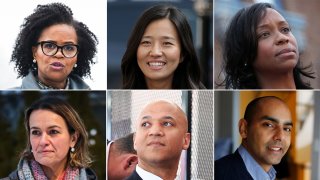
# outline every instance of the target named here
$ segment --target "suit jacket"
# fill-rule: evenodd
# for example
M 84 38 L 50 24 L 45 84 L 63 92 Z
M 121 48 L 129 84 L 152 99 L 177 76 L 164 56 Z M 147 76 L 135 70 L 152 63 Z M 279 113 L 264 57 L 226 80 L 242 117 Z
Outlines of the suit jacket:
M 243 160 L 238 151 L 237 149 L 234 154 L 231 154 L 224 157 L 215 161 L 214 168 L 214 179 L 217 180 L 253 180 L 253 179 L 247 170 Z
M 137 170 L 134 170 L 131 175 L 127 178 L 124 180 L 143 180 L 138 174 L 136 171 Z

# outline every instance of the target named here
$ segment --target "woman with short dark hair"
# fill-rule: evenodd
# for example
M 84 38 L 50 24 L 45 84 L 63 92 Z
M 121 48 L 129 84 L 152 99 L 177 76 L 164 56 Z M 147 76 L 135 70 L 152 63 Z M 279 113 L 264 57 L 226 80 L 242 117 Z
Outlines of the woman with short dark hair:
M 94 63 L 93 59 L 97 51 L 96 46 L 98 42 L 97 38 L 88 28 L 85 24 L 74 19 L 72 11 L 69 7 L 61 3 L 53 3 L 45 5 L 38 5 L 34 12 L 25 19 L 20 32 L 17 38 L 13 52 L 11 62 L 15 63 L 15 68 L 18 73 L 18 77 L 23 78 L 22 82 L 21 89 L 90 89 L 88 85 L 82 80 L 83 77 L 90 76 L 90 65 Z

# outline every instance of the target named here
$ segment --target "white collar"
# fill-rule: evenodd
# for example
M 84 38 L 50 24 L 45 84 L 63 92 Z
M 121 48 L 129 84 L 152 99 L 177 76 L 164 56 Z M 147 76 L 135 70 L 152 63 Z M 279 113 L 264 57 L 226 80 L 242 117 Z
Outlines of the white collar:
M 108 172 L 108 161 L 109 153 L 111 145 L 113 142 L 112 140 L 111 143 L 110 141 L 106 148 L 106 164 L 107 174 Z M 108 173 L 106 176 L 106 180 L 108 180 Z
M 138 165 L 136 167 L 136 171 L 139 176 L 144 180 L 162 180 L 160 177 L 153 174 L 143 169 Z

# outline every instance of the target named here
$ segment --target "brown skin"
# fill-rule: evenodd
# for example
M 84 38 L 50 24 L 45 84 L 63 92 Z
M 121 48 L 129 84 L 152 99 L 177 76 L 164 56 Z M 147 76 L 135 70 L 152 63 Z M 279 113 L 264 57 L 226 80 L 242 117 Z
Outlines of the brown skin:
M 114 143 L 113 142 L 110 146 L 108 161 L 108 167 L 107 172 L 108 180 L 122 180 L 130 176 L 130 174 L 134 171 L 135 167 L 138 162 L 138 158 L 137 155 L 129 153 L 119 153 Z
M 67 78 L 73 69 L 74 66 L 77 61 L 77 55 L 72 58 L 65 58 L 62 53 L 60 48 L 54 56 L 47 56 L 42 52 L 41 45 L 37 46 L 32 48 L 34 58 L 37 62 L 38 76 L 39 80 L 46 85 L 61 89 L 65 88 Z M 77 44 L 77 37 L 75 29 L 72 26 L 64 24 L 59 24 L 50 26 L 43 30 L 37 42 L 46 41 L 54 41 L 57 45 L 61 46 L 67 44 Z M 52 63 L 57 62 L 62 63 L 64 67 L 58 70 L 52 67 Z
M 274 9 L 268 8 L 265 16 L 258 25 L 257 29 L 258 43 L 258 48 L 257 57 L 253 64 L 257 78 L 262 89 L 296 89 L 294 81 L 293 72 L 294 68 L 298 62 L 299 56 L 299 52 L 296 40 L 292 33 L 289 25 L 287 21 Z
M 290 146 L 291 138 L 292 122 L 291 117 L 291 113 L 289 109 L 286 104 L 281 101 L 277 99 L 272 98 L 268 98 L 260 101 L 257 107 L 258 109 L 256 113 L 253 116 L 250 124 L 248 124 L 247 120 L 243 119 L 239 120 L 239 131 L 242 138 L 242 144 L 247 150 L 250 154 L 265 171 L 268 172 L 272 166 L 272 165 L 279 164 L 282 158 L 285 154 Z
M 190 133 L 187 132 L 188 127 L 187 123 L 187 119 L 184 113 L 177 105 L 167 101 L 157 101 L 147 105 L 140 114 L 137 123 L 137 130 L 134 139 L 134 147 L 137 152 L 139 160 L 138 164 L 141 168 L 154 174 L 164 179 L 172 180 L 176 177 L 179 161 L 182 150 L 186 150 L 189 146 L 190 142 Z

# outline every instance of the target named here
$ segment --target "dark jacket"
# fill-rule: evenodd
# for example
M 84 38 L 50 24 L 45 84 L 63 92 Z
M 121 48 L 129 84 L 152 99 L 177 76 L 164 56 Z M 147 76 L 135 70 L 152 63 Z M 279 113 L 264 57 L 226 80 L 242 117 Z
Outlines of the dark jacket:
M 127 178 L 124 180 L 143 180 L 138 174 L 136 171 L 137 170 L 134 170 L 131 175 Z
M 16 170 L 12 172 L 11 172 L 8 177 L 2 178 L 0 180 L 19 180 L 18 171 Z M 86 170 L 86 175 L 87 173 L 88 180 L 96 180 L 98 179 L 97 176 L 93 170 L 89 168 L 84 169 Z
M 238 151 L 237 149 L 234 154 L 231 154 L 221 158 L 221 159 L 216 160 L 214 166 L 214 179 L 217 180 L 253 180 L 253 179 L 247 170 L 243 160 Z

